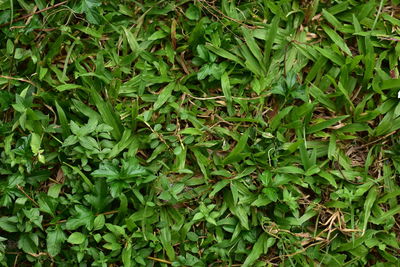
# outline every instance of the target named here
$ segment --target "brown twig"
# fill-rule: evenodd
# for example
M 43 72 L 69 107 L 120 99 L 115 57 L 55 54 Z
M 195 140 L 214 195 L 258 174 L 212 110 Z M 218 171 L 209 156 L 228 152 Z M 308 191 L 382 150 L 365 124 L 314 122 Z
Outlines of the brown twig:
M 39 207 L 39 204 L 32 198 L 26 193 L 20 185 L 17 185 L 17 188 L 30 200 L 35 204 L 35 206 Z
M 197 97 L 190 94 L 186 94 L 190 97 L 197 100 L 208 100 L 219 99 L 223 99 L 226 97 L 224 96 L 205 97 Z
M 221 99 L 225 99 L 225 96 L 221 96 L 205 97 L 197 97 L 190 94 L 185 94 L 192 98 L 198 100 L 206 100 Z M 243 100 L 255 100 L 266 97 L 270 96 L 272 94 L 267 94 L 254 97 L 238 97 L 232 96 L 232 99 Z
M 399 131 L 397 130 L 396 130 L 392 132 L 375 140 L 365 144 L 362 145 L 358 148 L 362 148 L 370 146 L 370 145 L 378 142 L 384 139 L 385 139 L 390 136 L 396 133 L 397 132 Z
M 171 265 L 172 263 L 172 262 L 167 260 L 153 257 L 149 256 L 147 258 L 151 260 L 159 262 L 164 263 Z
M 18 263 L 18 259 L 20 254 L 16 254 L 16 255 L 13 266 L 15 267 L 19 265 L 16 264 Z
M 293 253 L 289 254 L 282 255 L 273 257 L 273 258 L 267 260 L 267 262 L 268 262 L 281 258 L 288 258 L 294 256 L 298 254 L 304 253 L 308 248 L 321 244 L 327 242 L 325 241 L 318 241 L 320 242 L 313 243 L 302 249 Z
M 198 3 L 208 11 L 214 16 L 216 16 L 214 13 L 210 12 L 210 8 L 211 9 L 223 17 L 227 19 L 237 23 L 247 28 L 251 29 L 262 28 L 257 26 L 252 26 L 247 24 L 242 21 L 235 19 L 225 14 L 220 10 L 214 6 L 210 5 L 207 1 L 203 0 L 198 0 Z
M 160 140 L 161 141 L 166 145 L 168 149 L 172 151 L 172 149 L 171 148 L 163 137 L 162 134 L 159 133 L 155 131 L 154 130 L 151 126 L 150 124 L 143 120 L 143 121 L 148 128 L 152 131 L 152 133 L 156 134 Z
M 33 31 L 38 32 L 48 32 L 53 31 L 59 29 L 57 28 L 45 28 L 41 29 L 33 29 Z M 9 28 L 11 29 L 19 29 L 26 28 L 26 25 L 22 25 L 20 26 L 13 26 Z
M 38 253 L 27 253 L 30 255 L 34 257 L 47 256 L 51 256 L 46 252 L 40 252 Z
M 310 42 L 310 43 L 298 41 L 298 40 L 293 39 L 289 41 L 292 43 L 293 43 L 301 45 L 307 45 L 311 46 L 321 42 L 323 41 L 321 39 L 316 41 Z
M 384 40 L 388 40 L 393 41 L 400 42 L 400 39 L 399 39 L 392 37 L 381 36 L 377 36 L 378 38 Z
M 14 23 L 15 22 L 23 20 L 37 14 L 44 12 L 62 5 L 66 4 L 69 1 L 65 1 L 61 2 L 43 9 L 37 11 L 23 16 L 15 19 L 10 22 L 12 23 L 6 23 L 0 24 L 0 28 L 6 26 L 6 25 L 10 25 Z
M 9 76 L 1 75 L 0 74 L 0 78 L 2 78 L 10 80 L 15 80 L 28 83 L 36 87 L 37 87 L 36 84 L 29 80 L 21 78 L 17 78 Z

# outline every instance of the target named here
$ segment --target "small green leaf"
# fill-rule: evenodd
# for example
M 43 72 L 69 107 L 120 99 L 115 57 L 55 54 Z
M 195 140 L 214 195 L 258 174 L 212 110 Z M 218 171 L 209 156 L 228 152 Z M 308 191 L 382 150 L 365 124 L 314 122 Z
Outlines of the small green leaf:
M 155 32 L 147 39 L 153 41 L 157 40 L 162 39 L 168 36 L 168 33 L 167 33 L 163 31 L 157 31 Z
M 32 152 L 36 155 L 38 154 L 40 149 L 41 141 L 42 140 L 40 135 L 36 133 L 32 133 L 31 136 L 31 140 L 30 144 Z
M 188 128 L 186 128 L 180 131 L 180 134 L 195 135 L 203 135 L 203 132 L 198 129 L 190 127 Z
M 99 230 L 103 228 L 105 224 L 105 216 L 102 214 L 101 214 L 97 216 L 96 217 L 94 220 L 93 229 L 95 230 Z
M 68 237 L 67 241 L 72 244 L 78 245 L 83 243 L 86 239 L 86 236 L 79 232 L 75 232 L 73 233 Z
M 191 4 L 187 10 L 186 9 L 185 15 L 188 19 L 193 20 L 199 20 L 200 18 L 201 13 L 199 9 L 199 8 L 192 4 Z
M 9 55 L 12 55 L 14 51 L 14 44 L 12 40 L 11 39 L 7 39 L 6 46 L 6 50 Z

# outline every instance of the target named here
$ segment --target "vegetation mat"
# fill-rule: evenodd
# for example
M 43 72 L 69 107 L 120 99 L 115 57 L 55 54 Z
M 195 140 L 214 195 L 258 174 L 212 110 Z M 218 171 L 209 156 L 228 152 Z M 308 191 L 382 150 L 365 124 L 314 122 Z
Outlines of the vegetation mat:
M 400 245 L 400 139 L 399 68 L 400 46 L 400 1 L 314 0 L 237 0 L 197 0 L 193 1 L 115 0 L 0 0 L 0 265 L 7 266 L 399 266 Z

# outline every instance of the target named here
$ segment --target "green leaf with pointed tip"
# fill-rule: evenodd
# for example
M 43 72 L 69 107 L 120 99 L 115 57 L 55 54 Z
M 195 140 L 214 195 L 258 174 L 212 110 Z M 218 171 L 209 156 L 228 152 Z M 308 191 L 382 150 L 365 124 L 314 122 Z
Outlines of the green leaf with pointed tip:
M 62 230 L 60 226 L 61 225 L 57 225 L 54 230 L 48 232 L 46 241 L 47 245 L 47 250 L 49 254 L 53 257 L 54 257 L 60 253 L 61 251 L 62 244 L 64 243 L 66 239 L 66 235 L 65 234 Z
M 242 134 L 238 142 L 235 147 L 228 155 L 224 160 L 223 163 L 226 164 L 230 164 L 238 161 L 244 158 L 243 157 L 241 154 L 242 151 L 246 148 L 248 139 L 249 137 L 249 130 L 246 131 L 246 132 Z
M 71 243 L 72 244 L 77 245 L 81 244 L 86 240 L 86 236 L 79 232 L 75 232 L 73 233 L 68 237 L 67 242 Z
M 157 110 L 163 106 L 168 100 L 171 96 L 172 92 L 176 87 L 176 83 L 170 83 L 163 89 L 162 90 L 153 106 L 154 110 Z

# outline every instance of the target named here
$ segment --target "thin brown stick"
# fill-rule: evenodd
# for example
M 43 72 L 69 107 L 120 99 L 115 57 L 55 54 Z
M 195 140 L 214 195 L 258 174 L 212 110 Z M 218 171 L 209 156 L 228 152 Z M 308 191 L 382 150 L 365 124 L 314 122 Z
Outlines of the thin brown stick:
M 31 81 L 26 79 L 20 78 L 11 77 L 11 76 L 0 75 L 0 78 L 2 78 L 10 80 L 15 80 L 28 83 L 36 87 L 38 87 Z
M 155 131 L 154 130 L 151 126 L 150 124 L 143 120 L 143 121 L 148 128 L 153 132 L 151 133 L 155 133 L 158 137 L 160 140 L 161 141 L 166 145 L 169 150 L 173 150 L 171 148 L 165 140 L 162 135 L 162 134 L 159 133 Z
M 40 252 L 38 253 L 27 253 L 30 255 L 34 257 L 47 256 L 51 256 L 46 252 Z
M 321 244 L 327 241 L 321 241 L 311 244 L 304 248 L 300 250 L 290 254 L 287 254 L 273 257 L 273 258 L 267 260 L 267 262 L 268 262 L 281 258 L 286 258 L 294 256 L 298 254 L 304 253 L 308 248 Z
M 153 257 L 149 256 L 147 258 L 151 260 L 163 263 L 170 264 L 170 265 L 173 263 L 167 260 Z
M 206 100 L 221 99 L 225 99 L 225 96 L 221 96 L 205 97 L 197 97 L 190 94 L 185 94 L 194 99 L 201 100 Z M 270 96 L 272 94 L 264 94 L 266 95 L 262 95 L 254 97 L 238 97 L 232 96 L 232 99 L 245 100 L 255 100 L 266 97 Z
M 30 200 L 35 204 L 35 206 L 39 207 L 39 204 L 25 192 L 23 188 L 19 185 L 17 185 L 17 188 Z
M 16 254 L 16 256 L 14 262 L 14 266 L 13 264 L 14 267 L 18 266 L 17 263 L 18 263 L 18 259 L 20 254 Z
M 0 24 L 0 28 L 5 26 L 8 25 L 13 24 L 15 22 L 23 20 L 37 14 L 44 12 L 62 5 L 66 4 L 69 1 L 64 1 L 62 2 L 61 2 L 43 9 L 37 11 L 23 16 L 15 19 L 10 22 L 12 23 L 6 23 Z
M 206 100 L 221 99 L 225 99 L 225 96 L 221 96 L 207 97 L 198 97 L 188 94 L 186 94 L 190 97 L 194 99 L 201 100 Z
M 115 214 L 119 212 L 118 210 L 112 210 L 114 211 L 110 211 L 98 214 L 95 216 L 102 215 L 108 215 Z
M 399 39 L 392 37 L 378 36 L 377 35 L 378 38 L 384 40 L 388 40 L 393 41 L 400 42 L 400 39 Z
M 207 1 L 203 0 L 198 0 L 198 3 L 201 5 L 214 16 L 216 16 L 214 13 L 210 12 L 210 8 L 211 9 L 223 17 L 227 19 L 237 23 L 247 28 L 251 29 L 262 28 L 257 26 L 252 26 L 247 24 L 242 21 L 235 19 L 225 14 L 220 10 L 214 6 L 210 5 Z M 207 7 L 205 6 L 206 4 L 207 6 Z M 218 16 L 217 17 L 218 19 Z
M 319 40 L 308 43 L 307 42 L 303 42 L 293 39 L 289 41 L 291 42 L 302 45 L 307 45 L 311 46 L 315 44 L 319 43 L 323 40 Z
M 362 145 L 358 148 L 362 148 L 370 146 L 370 145 L 378 142 L 385 139 L 390 136 L 396 133 L 397 132 L 399 131 L 397 130 L 396 130 L 392 132 L 375 140 L 365 144 Z

